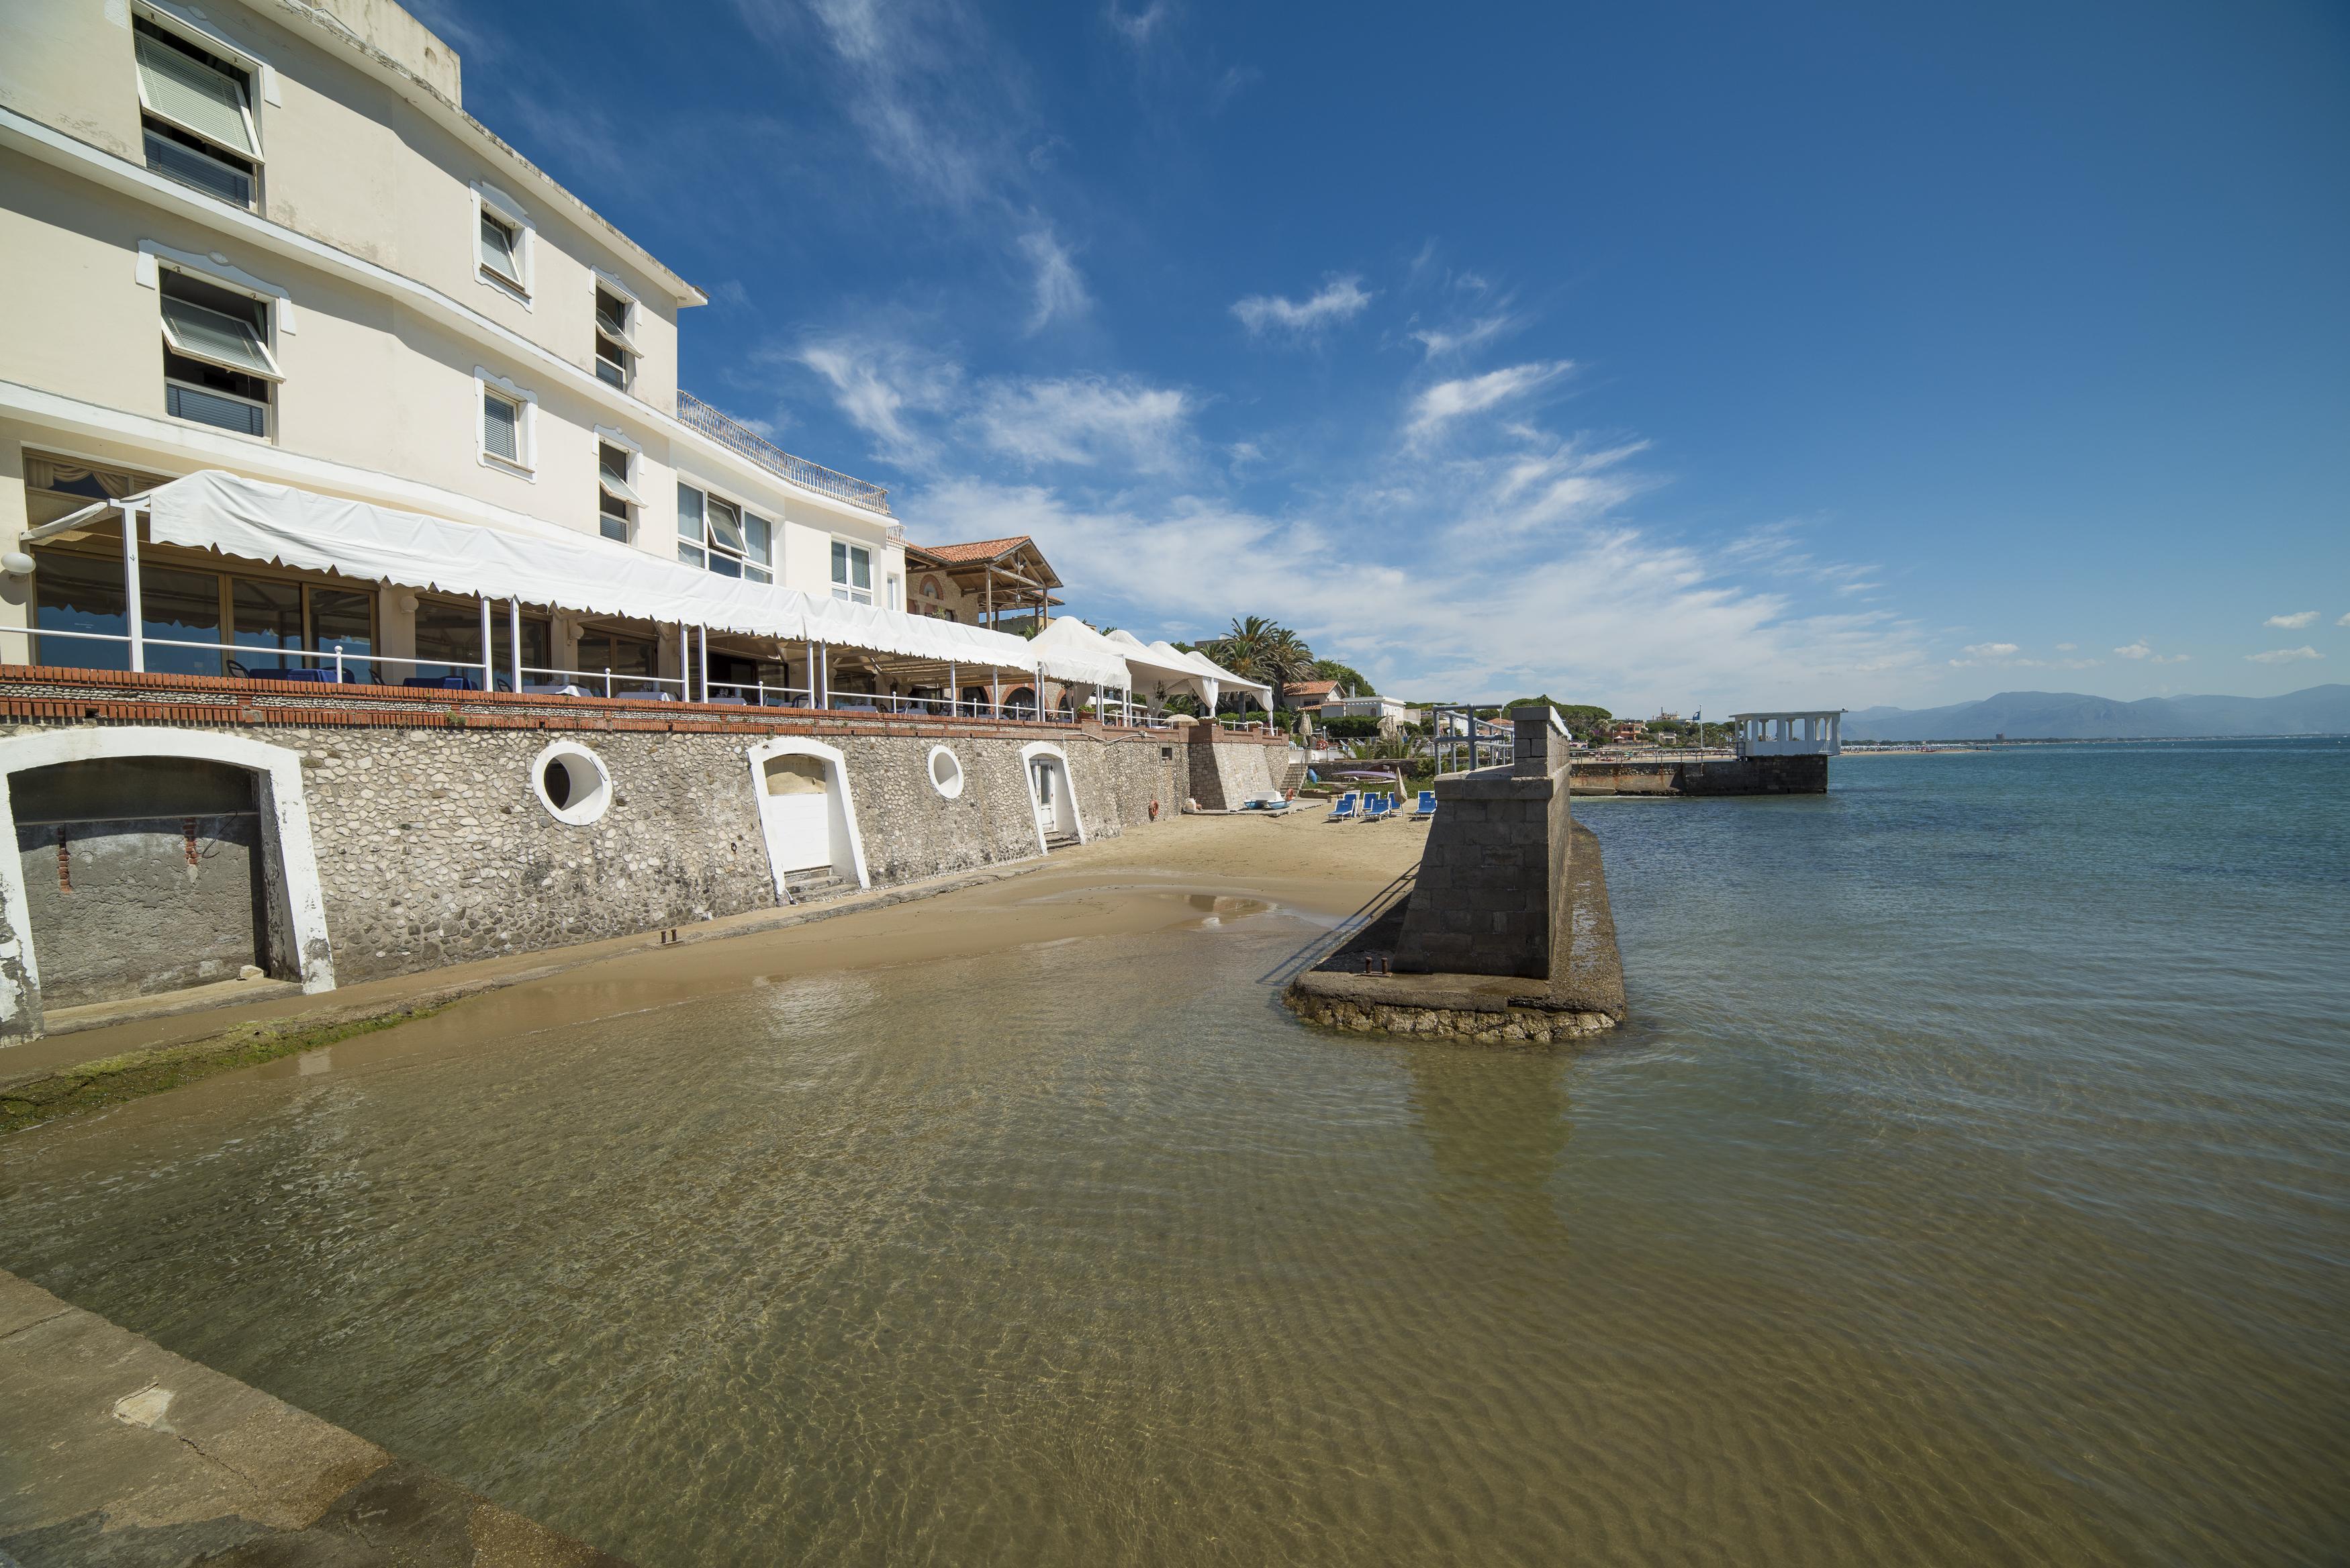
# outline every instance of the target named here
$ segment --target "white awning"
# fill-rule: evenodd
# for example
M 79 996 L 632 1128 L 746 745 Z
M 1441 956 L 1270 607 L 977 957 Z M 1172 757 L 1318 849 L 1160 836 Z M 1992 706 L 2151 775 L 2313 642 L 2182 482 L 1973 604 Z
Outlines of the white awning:
M 359 578 L 599 615 L 702 626 L 715 630 L 787 640 L 810 640 L 977 667 L 1035 670 L 1038 658 L 1024 639 L 984 628 L 811 597 L 782 587 L 717 576 L 585 535 L 526 535 L 444 520 L 211 471 L 203 471 L 160 485 L 144 495 L 152 541 Z M 118 504 L 108 502 L 29 533 L 28 543 L 82 525 Z
M 1051 622 L 1026 643 L 1036 655 L 1040 672 L 1054 679 L 1121 691 L 1128 689 L 1130 677 L 1122 649 L 1073 616 Z
M 1244 691 L 1254 694 L 1262 706 L 1269 711 L 1272 706 L 1272 691 L 1269 685 L 1249 680 L 1222 668 L 1196 650 L 1176 650 L 1170 644 L 1160 643 L 1154 646 L 1178 657 L 1203 674 L 1214 680 L 1226 690 Z
M 1205 700 L 1212 701 L 1214 682 L 1186 661 L 1183 656 L 1169 646 L 1147 644 L 1122 629 L 1104 634 L 1107 639 L 1118 648 L 1126 659 L 1135 689 L 1163 696 L 1187 690 Z

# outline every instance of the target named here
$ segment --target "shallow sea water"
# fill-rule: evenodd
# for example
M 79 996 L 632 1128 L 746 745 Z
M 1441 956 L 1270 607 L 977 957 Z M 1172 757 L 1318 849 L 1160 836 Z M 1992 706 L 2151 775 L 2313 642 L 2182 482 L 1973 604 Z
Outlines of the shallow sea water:
M 1318 924 L 1230 904 L 1179 929 L 785 982 L 424 1058 L 239 1077 L 0 1144 L 0 1262 L 83 1304 L 640 1563 L 2083 1563 L 2335 1562 L 2350 1552 L 2350 1373 L 2345 1120 L 2350 1104 L 2350 744 L 2109 747 L 1841 761 L 1825 798 L 1577 804 L 1607 848 L 1635 1021 L 1584 1054 L 1505 1053 L 1316 1033 L 1287 1018 L 1265 980 Z

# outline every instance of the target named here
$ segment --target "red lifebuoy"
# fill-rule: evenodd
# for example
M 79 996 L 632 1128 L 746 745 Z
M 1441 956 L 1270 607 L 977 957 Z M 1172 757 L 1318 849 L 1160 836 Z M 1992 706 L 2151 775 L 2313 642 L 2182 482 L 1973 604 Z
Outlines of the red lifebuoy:
M 1155 822 L 1159 815 L 1160 807 L 1159 803 L 1155 797 L 1149 805 L 1149 819 Z

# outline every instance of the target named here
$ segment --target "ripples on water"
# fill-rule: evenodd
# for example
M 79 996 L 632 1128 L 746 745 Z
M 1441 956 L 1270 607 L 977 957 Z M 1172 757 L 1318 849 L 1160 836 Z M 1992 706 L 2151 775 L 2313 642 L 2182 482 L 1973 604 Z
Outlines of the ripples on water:
M 1636 1023 L 1579 1058 L 1326 1036 L 1295 1025 L 1256 981 L 1311 932 L 1299 919 L 1210 904 L 1185 929 L 764 987 L 456 1055 L 233 1082 L 12 1140 L 0 1153 L 0 1260 L 77 1301 L 641 1563 L 2013 1563 L 2337 1562 L 2350 1547 L 2344 1265 L 2345 942 L 2350 890 L 2350 747 L 2311 743 L 1846 760 L 1825 799 L 1581 805 L 1608 847 Z

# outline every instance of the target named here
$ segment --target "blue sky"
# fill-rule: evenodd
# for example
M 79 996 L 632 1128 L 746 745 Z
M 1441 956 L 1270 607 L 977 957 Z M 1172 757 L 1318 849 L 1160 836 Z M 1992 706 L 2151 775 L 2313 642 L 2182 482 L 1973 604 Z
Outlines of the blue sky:
M 463 57 L 466 106 L 713 296 L 684 318 L 683 383 L 805 456 L 886 483 L 916 541 L 1034 533 L 1089 620 L 1182 638 L 1266 613 L 1405 697 L 1553 692 L 1630 710 L 1956 702 L 2006 689 L 2268 694 L 2350 676 L 2350 9 L 2334 3 L 1856 5 L 1665 3 L 1474 6 L 736 0 L 702 5 L 414 3 Z

